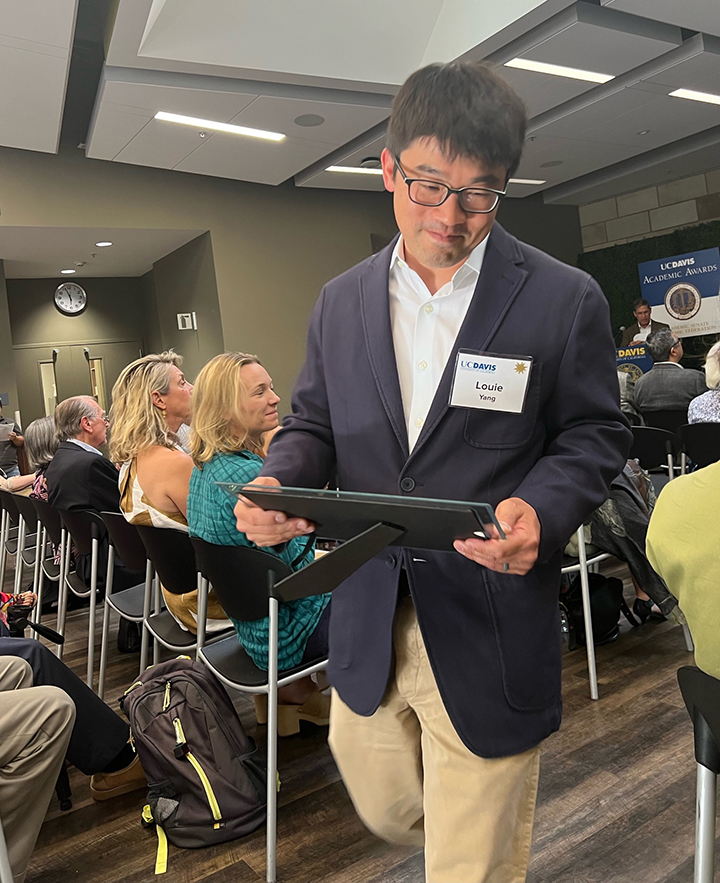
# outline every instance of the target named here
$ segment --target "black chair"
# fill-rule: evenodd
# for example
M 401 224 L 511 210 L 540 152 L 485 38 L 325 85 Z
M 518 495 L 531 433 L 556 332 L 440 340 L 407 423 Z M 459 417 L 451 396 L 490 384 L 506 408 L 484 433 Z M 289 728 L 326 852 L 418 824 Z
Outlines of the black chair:
M 328 660 L 319 659 L 278 674 L 278 618 L 280 601 L 290 601 L 333 590 L 359 567 L 400 535 L 402 531 L 389 525 L 379 524 L 295 573 L 283 560 L 259 549 L 241 546 L 220 546 L 192 537 L 198 568 L 201 574 L 198 610 L 198 657 L 228 687 L 245 692 L 266 694 L 268 698 L 267 741 L 267 865 L 266 881 L 273 883 L 276 879 L 277 801 L 277 692 L 279 687 L 324 668 Z M 235 634 L 210 645 L 203 642 L 203 628 L 210 583 L 227 614 L 234 619 L 249 621 L 267 616 L 269 620 L 268 672 L 259 670 L 241 647 Z
M 121 513 L 111 512 L 102 512 L 100 516 L 93 515 L 94 518 L 100 518 L 107 531 L 109 542 L 104 611 L 101 638 L 101 647 L 98 695 L 103 699 L 107 660 L 110 610 L 114 611 L 123 619 L 131 622 L 142 623 L 145 617 L 149 616 L 154 572 L 145 548 L 134 525 L 130 524 Z M 116 551 L 128 571 L 145 572 L 145 582 L 114 593 L 113 591 L 115 555 Z M 149 633 L 142 627 L 139 673 L 147 667 L 148 645 Z
M 663 429 L 675 434 L 680 426 L 687 423 L 687 408 L 683 409 L 671 410 L 642 411 L 642 415 L 646 422 L 647 426 Z
M 23 553 L 34 546 L 36 539 L 36 534 L 28 531 L 24 521 L 21 516 L 17 506 L 18 495 L 8 491 L 0 490 L 0 502 L 3 512 L 3 539 L 0 566 L 0 587 L 4 582 L 8 554 L 15 556 L 15 562 L 16 566 L 14 584 L 14 592 L 18 593 L 22 590 L 21 586 L 23 566 Z M 33 519 L 32 523 L 33 527 L 35 523 Z
M 32 547 L 26 543 L 24 548 L 20 553 L 21 564 L 16 560 L 16 566 L 33 567 L 33 591 L 37 596 L 37 603 L 33 618 L 34 623 L 39 621 L 44 583 L 44 574 L 41 565 L 48 557 L 51 561 L 54 557 L 52 547 L 48 545 L 46 533 L 32 500 L 28 497 L 17 494 L 14 502 L 17 507 L 25 528 L 26 535 L 35 535 L 35 543 Z
M 194 550 L 187 533 L 177 530 L 137 524 L 136 528 L 163 588 L 173 594 L 189 593 L 199 589 L 200 577 L 196 566 Z M 168 610 L 160 611 L 156 605 L 156 611 L 144 619 L 144 626 L 150 633 L 155 641 L 174 652 L 184 653 L 197 652 L 199 635 L 204 637 L 205 621 L 198 609 L 198 636 L 181 627 Z M 154 662 L 158 661 L 158 647 L 154 645 Z M 229 629 L 217 634 L 218 638 L 233 630 Z
M 33 498 L 32 503 L 49 541 L 56 550 L 60 549 L 63 542 L 64 529 L 59 515 L 49 502 Z M 44 559 L 41 564 L 45 578 L 53 582 L 59 581 L 60 572 L 60 563 L 55 563 L 54 557 Z
M 720 460 L 720 423 L 697 423 L 680 426 L 677 433 L 681 443 L 683 451 L 698 468 L 707 466 Z
M 677 436 L 673 433 L 663 429 L 647 427 L 632 427 L 633 441 L 630 458 L 637 459 L 642 468 L 650 472 L 654 487 L 659 492 L 666 483 L 674 477 L 675 459 L 680 453 L 680 442 Z M 668 470 L 666 476 L 664 470 Z
M 61 575 L 58 605 L 58 632 L 64 632 L 68 598 L 68 590 L 80 598 L 89 598 L 88 656 L 86 681 L 89 687 L 93 690 L 93 680 L 97 583 L 100 549 L 100 544 L 106 539 L 106 530 L 101 520 L 96 518 L 94 512 L 79 510 L 57 510 L 66 529 L 64 548 L 61 552 Z M 90 585 L 76 571 L 69 571 L 71 542 L 75 545 L 79 556 L 90 556 L 91 564 Z
M 714 864 L 717 782 L 717 777 L 720 772 L 720 681 L 697 668 L 688 666 L 678 670 L 678 683 L 694 729 L 694 750 L 697 767 L 696 800 L 696 833 L 694 883 L 714 883 Z

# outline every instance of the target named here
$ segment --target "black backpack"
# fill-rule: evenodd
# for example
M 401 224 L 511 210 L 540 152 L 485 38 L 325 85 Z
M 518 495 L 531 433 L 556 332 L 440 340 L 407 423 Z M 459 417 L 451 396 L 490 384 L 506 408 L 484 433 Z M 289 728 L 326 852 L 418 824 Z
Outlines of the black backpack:
M 619 621 L 621 610 L 631 625 L 635 626 L 639 624 L 629 609 L 623 597 L 623 584 L 620 579 L 590 572 L 589 576 L 590 602 L 594 644 L 601 645 L 614 641 L 619 635 Z M 561 595 L 561 604 L 567 609 L 570 631 L 570 649 L 574 649 L 573 634 L 576 642 L 584 646 L 586 642 L 580 577 L 578 573 L 571 582 L 567 592 Z
M 266 780 L 264 759 L 260 758 L 254 742 L 246 733 L 224 688 L 206 667 L 184 656 L 149 667 L 123 696 L 120 704 L 129 721 L 135 746 L 148 781 L 149 789 L 142 820 L 146 827 L 156 826 L 159 842 L 156 873 L 165 872 L 167 864 L 167 847 L 164 836 L 175 846 L 189 848 L 203 847 L 242 837 L 260 827 L 266 819 Z

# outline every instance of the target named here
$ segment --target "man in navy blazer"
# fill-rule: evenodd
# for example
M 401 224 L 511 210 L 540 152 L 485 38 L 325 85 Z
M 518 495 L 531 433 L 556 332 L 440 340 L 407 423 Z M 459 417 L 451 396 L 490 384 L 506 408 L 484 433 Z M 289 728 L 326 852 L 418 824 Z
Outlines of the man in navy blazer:
M 483 64 L 432 65 L 412 75 L 395 98 L 382 165 L 401 236 L 383 251 L 326 284 L 312 315 L 306 361 L 293 394 L 292 413 L 272 442 L 259 483 L 321 488 L 337 477 L 341 489 L 415 497 L 486 501 L 494 506 L 508 538 L 455 542 L 455 553 L 390 548 L 362 567 L 332 595 L 329 675 L 334 688 L 329 743 L 358 812 L 372 830 L 392 841 L 424 845 L 428 883 L 512 883 L 526 878 L 537 786 L 540 742 L 559 727 L 561 715 L 561 656 L 558 607 L 561 548 L 585 518 L 606 499 L 610 482 L 622 469 L 632 438 L 620 408 L 608 305 L 592 277 L 516 240 L 493 221 L 507 181 L 519 163 L 525 129 L 525 108 L 506 83 Z M 495 360 L 501 372 L 532 360 L 523 410 L 449 406 L 459 352 Z M 238 527 L 260 546 L 273 545 L 313 529 L 305 521 L 238 502 Z

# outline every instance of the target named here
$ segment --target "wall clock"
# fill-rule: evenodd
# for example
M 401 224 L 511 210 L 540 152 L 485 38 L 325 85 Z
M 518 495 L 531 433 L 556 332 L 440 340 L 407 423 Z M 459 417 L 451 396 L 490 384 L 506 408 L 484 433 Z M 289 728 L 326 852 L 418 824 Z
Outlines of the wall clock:
M 54 294 L 54 303 L 58 310 L 65 315 L 72 316 L 77 315 L 83 312 L 87 305 L 87 295 L 84 289 L 76 282 L 64 282 L 57 287 Z

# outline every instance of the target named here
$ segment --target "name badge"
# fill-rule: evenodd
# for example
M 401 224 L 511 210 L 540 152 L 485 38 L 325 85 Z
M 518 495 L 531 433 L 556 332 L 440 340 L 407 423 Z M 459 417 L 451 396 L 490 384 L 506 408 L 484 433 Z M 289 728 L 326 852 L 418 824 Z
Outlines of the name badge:
M 449 403 L 451 407 L 458 407 L 491 410 L 512 413 L 522 413 L 524 406 L 532 365 L 532 357 L 518 356 L 493 355 L 469 351 L 459 351 L 457 355 L 455 369 Z

